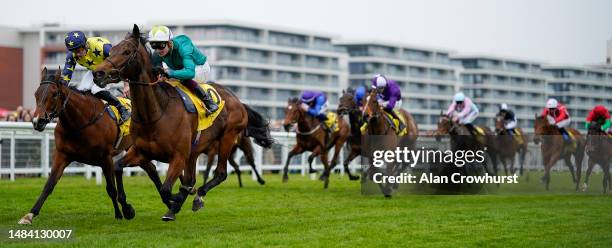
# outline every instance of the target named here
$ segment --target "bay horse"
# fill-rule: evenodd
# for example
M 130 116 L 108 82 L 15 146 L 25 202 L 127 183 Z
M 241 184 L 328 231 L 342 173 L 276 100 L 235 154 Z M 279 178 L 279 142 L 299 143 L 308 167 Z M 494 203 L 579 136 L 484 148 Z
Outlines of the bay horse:
M 610 171 L 610 163 L 612 155 L 612 138 L 605 132 L 601 130 L 601 125 L 596 122 L 592 122 L 589 128 L 586 141 L 586 150 L 588 155 L 588 165 L 585 177 L 585 180 L 582 186 L 583 191 L 587 190 L 589 178 L 592 172 L 593 167 L 597 164 L 601 166 L 603 174 L 603 178 L 602 182 L 603 186 L 603 192 L 612 191 L 612 185 Z
M 403 109 L 399 110 L 406 123 L 405 124 L 408 130 L 407 134 L 401 137 L 397 135 L 395 130 L 391 124 L 392 120 L 387 115 L 383 109 L 378 103 L 376 90 L 371 90 L 366 98 L 363 110 L 363 117 L 368 126 L 366 135 L 377 136 L 385 136 L 384 142 L 381 144 L 377 144 L 376 150 L 393 150 L 396 146 L 406 147 L 409 149 L 415 149 L 416 143 L 418 136 L 418 127 L 416 122 L 412 116 L 408 112 Z M 387 166 L 387 175 L 398 175 L 404 170 L 403 166 Z M 385 197 L 391 197 L 391 188 L 387 185 L 378 184 L 378 185 Z M 378 168 L 371 166 L 364 172 L 364 177 L 371 178 Z M 400 185 L 394 183 L 391 187 L 396 188 Z
M 31 224 L 34 217 L 38 215 L 41 208 L 47 198 L 51 193 L 63 174 L 65 168 L 72 162 L 79 162 L 101 167 L 106 183 L 106 190 L 113 204 L 116 219 L 132 219 L 135 215 L 135 210 L 127 201 L 123 187 L 122 174 L 114 175 L 114 169 L 113 156 L 117 155 L 129 147 L 132 143 L 130 137 L 124 137 L 116 149 L 114 144 L 118 141 L 120 129 L 115 122 L 105 111 L 105 105 L 102 101 L 87 93 L 83 93 L 62 84 L 60 80 L 60 69 L 53 75 L 47 76 L 47 71 L 45 67 L 41 74 L 41 82 L 35 93 L 36 103 L 35 113 L 32 122 L 34 129 L 42 132 L 48 123 L 55 118 L 59 116 L 59 121 L 54 131 L 55 151 L 53 155 L 53 163 L 50 175 L 38 199 L 28 214 L 21 218 L 18 224 Z M 161 182 L 154 165 L 150 163 L 141 163 L 140 166 L 154 183 L 159 192 Z M 121 211 L 117 204 L 121 204 Z
M 138 26 L 134 25 L 132 32 L 123 40 L 111 49 L 111 56 L 98 66 L 94 74 L 94 82 L 101 87 L 122 80 L 129 83 L 133 107 L 131 131 L 134 140 L 134 144 L 123 158 L 118 161 L 116 170 L 121 171 L 122 167 L 140 164 L 155 160 L 169 163 L 167 175 L 161 189 L 163 202 L 171 207 L 162 217 L 163 221 L 174 221 L 187 196 L 192 190 L 196 181 L 196 162 L 200 154 L 212 145 L 216 145 L 218 150 L 218 159 L 213 179 L 199 187 L 191 210 L 196 211 L 204 206 L 203 198 L 208 192 L 227 178 L 227 161 L 238 137 L 246 128 L 248 136 L 255 138 L 255 142 L 263 147 L 270 148 L 273 142 L 267 120 L 246 105 L 242 104 L 233 93 L 220 85 L 210 83 L 225 102 L 225 106 L 211 125 L 199 135 L 196 129 L 198 125 L 198 114 L 187 112 L 179 95 L 173 87 L 165 82 L 153 81 L 154 75 L 149 51 L 146 47 L 146 40 L 142 37 Z M 172 195 L 171 190 L 176 180 L 181 174 L 185 177 L 178 194 Z
M 497 148 L 492 140 L 493 134 L 489 128 L 485 127 L 480 127 L 485 134 L 485 143 L 483 143 L 470 131 L 466 125 L 460 124 L 454 121 L 441 110 L 438 117 L 437 128 L 434 133 L 436 141 L 440 142 L 442 137 L 446 135 L 450 136 L 450 150 L 454 152 L 459 150 L 468 151 L 485 151 L 491 161 L 493 169 L 497 167 Z M 445 166 L 439 170 L 443 175 L 450 175 L 456 171 L 465 175 L 482 174 L 482 172 L 477 167 L 469 166 L 462 166 L 460 169 L 455 166 L 450 166 L 450 169 Z M 492 175 L 496 175 L 494 172 L 490 171 L 486 162 L 482 165 L 485 172 Z M 452 185 L 444 185 L 448 187 Z
M 289 131 L 292 125 L 297 123 L 296 136 L 296 143 L 292 149 L 288 154 L 283 171 L 283 182 L 288 182 L 288 168 L 290 161 L 293 156 L 298 155 L 306 151 L 312 152 L 308 157 L 309 169 L 310 174 L 316 172 L 312 168 L 312 162 L 319 155 L 320 159 L 324 166 L 324 170 L 319 179 L 324 181 L 324 188 L 328 188 L 330 172 L 337 163 L 338 157 L 343 145 L 349 137 L 349 128 L 346 122 L 339 115 L 337 118 L 338 131 L 332 131 L 330 136 L 322 127 L 323 123 L 318 119 L 309 115 L 301 107 L 302 102 L 297 98 L 290 98 L 285 109 L 285 117 L 282 124 L 286 132 Z M 328 160 L 328 151 L 334 146 L 334 153 L 330 164 Z
M 348 147 L 349 151 L 349 155 L 345 159 L 343 163 L 345 171 L 348 175 L 350 180 L 359 180 L 359 176 L 351 174 L 348 167 L 351 161 L 358 156 L 362 155 L 362 134 L 360 129 L 364 122 L 363 123 L 362 113 L 354 99 L 355 95 L 355 90 L 350 88 L 346 90 L 343 90 L 342 95 L 339 100 L 339 105 L 337 111 L 338 115 L 348 115 L 350 130 L 350 135 L 346 143 Z
M 520 137 L 522 144 L 517 141 L 515 136 L 509 134 L 505 127 L 505 114 L 498 114 L 495 118 L 495 131 L 496 135 L 493 140 L 495 140 L 499 158 L 504 168 L 505 174 L 508 175 L 508 172 L 506 162 L 510 162 L 510 174 L 516 173 L 514 167 L 516 155 L 519 154 L 519 165 L 520 163 L 519 175 L 523 175 L 523 170 L 528 143 L 527 138 L 521 128 L 517 127 L 513 129 Z M 499 173 L 496 165 L 494 168 L 495 175 Z
M 538 145 L 541 141 L 541 152 L 543 160 L 545 172 L 541 179 L 545 184 L 546 190 L 549 190 L 550 178 L 550 170 L 558 160 L 563 159 L 566 165 L 569 169 L 577 191 L 579 186 L 581 170 L 585 149 L 585 140 L 578 130 L 571 128 L 566 128 L 567 131 L 572 133 L 576 140 L 576 151 L 568 151 L 562 134 L 556 126 L 549 124 L 548 120 L 543 116 L 539 116 L 538 114 L 534 114 L 535 118 L 534 133 L 533 142 Z M 571 161 L 573 155 L 576 165 L 576 172 L 574 172 L 574 167 Z
M 253 149 L 252 142 L 248 136 L 244 132 L 239 135 L 237 142 L 232 150 L 232 154 L 228 159 L 228 161 L 233 167 L 239 182 L 239 187 L 243 187 L 241 176 L 240 166 L 235 160 L 235 153 L 239 148 L 243 153 L 247 162 L 251 167 L 253 172 L 257 178 L 257 180 L 260 185 L 264 185 L 265 181 L 261 177 L 256 167 L 254 160 L 254 153 Z M 217 149 L 218 145 L 213 145 L 204 151 L 207 156 L 207 162 L 203 177 L 204 177 L 204 182 L 208 181 L 208 177 L 215 158 L 218 153 Z

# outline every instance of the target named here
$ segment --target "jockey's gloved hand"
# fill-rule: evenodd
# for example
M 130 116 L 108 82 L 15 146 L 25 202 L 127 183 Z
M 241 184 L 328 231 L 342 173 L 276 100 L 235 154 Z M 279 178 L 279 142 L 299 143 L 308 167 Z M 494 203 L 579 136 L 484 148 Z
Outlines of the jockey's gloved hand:
M 160 75 L 164 77 L 168 77 L 168 75 L 162 67 L 154 67 L 152 70 L 153 74 L 156 76 L 160 76 Z

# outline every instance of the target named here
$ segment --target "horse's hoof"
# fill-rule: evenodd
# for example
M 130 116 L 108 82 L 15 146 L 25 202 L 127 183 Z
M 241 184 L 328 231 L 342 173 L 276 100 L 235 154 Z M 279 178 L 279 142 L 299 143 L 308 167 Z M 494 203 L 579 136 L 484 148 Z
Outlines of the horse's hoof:
M 32 224 L 33 216 L 34 216 L 33 213 L 28 213 L 22 217 L 18 223 L 18 224 L 23 225 L 30 225 Z
M 283 183 L 287 183 L 289 179 L 287 175 L 284 175 L 282 179 L 282 181 Z
M 384 197 L 387 199 L 391 199 L 392 197 L 393 196 L 389 194 L 385 194 Z
M 192 207 L 192 211 L 195 212 L 203 208 L 204 207 L 204 203 L 201 196 L 196 196 L 193 202 Z
M 175 219 L 176 218 L 174 213 L 170 210 L 163 216 L 162 216 L 161 220 L 166 222 L 170 221 L 174 221 Z
M 135 216 L 135 209 L 131 206 L 133 205 L 127 204 L 127 207 L 122 208 L 123 214 L 126 219 L 129 220 L 133 219 Z
M 317 173 L 317 171 L 313 169 L 309 169 L 309 172 L 310 174 Z
M 355 176 L 349 175 L 349 180 L 351 181 L 355 181 L 360 179 L 360 177 L 359 176 Z
M 330 177 L 328 175 L 322 174 L 319 178 L 319 180 L 324 181 L 325 181 Z
M 190 190 L 189 195 L 195 195 L 197 192 L 197 188 L 196 187 L 192 187 L 191 192 Z
M 265 181 L 262 179 L 263 180 L 258 180 L 258 183 L 261 185 L 265 185 Z

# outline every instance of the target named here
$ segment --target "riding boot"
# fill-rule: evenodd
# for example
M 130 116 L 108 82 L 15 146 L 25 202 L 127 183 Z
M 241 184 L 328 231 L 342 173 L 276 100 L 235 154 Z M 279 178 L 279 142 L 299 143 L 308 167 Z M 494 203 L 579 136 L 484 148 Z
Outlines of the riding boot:
M 559 128 L 559 130 L 561 133 L 566 144 L 568 144 L 572 149 L 573 151 L 576 147 L 576 144 L 574 140 L 570 137 L 570 135 L 566 129 L 564 128 Z
M 465 125 L 465 126 L 472 135 L 477 135 L 477 131 L 476 133 L 475 128 L 473 125 L 474 124 L 468 123 L 466 124 Z
M 331 133 L 332 130 L 327 125 L 327 123 L 328 119 L 326 114 L 322 113 L 315 117 L 322 123 L 320 124 L 326 132 Z
M 93 95 L 96 96 L 96 97 L 105 101 L 109 104 L 116 107 L 120 114 L 120 117 L 119 124 L 122 124 L 129 119 L 131 114 L 128 109 L 121 104 L 119 100 L 108 91 L 100 91 Z
M 213 113 L 218 110 L 218 106 L 214 101 L 210 95 L 200 87 L 196 87 L 193 89 L 196 94 L 203 102 L 204 103 L 207 110 L 206 114 L 207 116 Z

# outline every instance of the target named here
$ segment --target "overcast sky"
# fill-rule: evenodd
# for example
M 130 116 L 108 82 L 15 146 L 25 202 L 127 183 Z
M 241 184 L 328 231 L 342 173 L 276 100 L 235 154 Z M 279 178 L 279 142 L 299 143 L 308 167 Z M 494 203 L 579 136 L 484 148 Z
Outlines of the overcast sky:
M 48 22 L 57 22 L 69 25 L 126 25 L 126 31 L 130 30 L 133 23 L 145 24 L 155 20 L 179 19 L 227 19 L 331 33 L 347 39 L 372 39 L 452 49 L 460 53 L 504 55 L 550 63 L 579 64 L 601 63 L 605 60 L 606 41 L 612 39 L 612 1 L 604 0 L 429 0 L 418 1 L 368 0 L 344 0 L 340 1 L 324 0 L 259 0 L 175 1 L 163 0 L 135 1 L 117 0 L 87 1 L 46 1 L 21 0 L 4 2 L 0 25 L 9 26 L 30 26 Z

